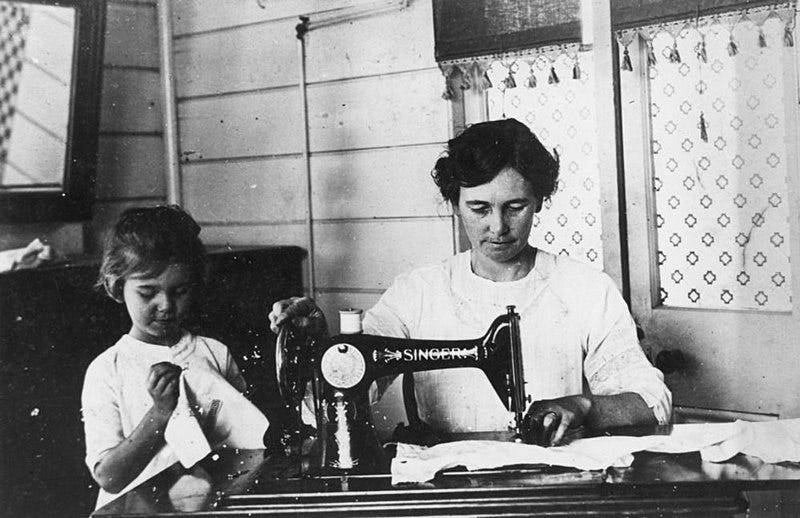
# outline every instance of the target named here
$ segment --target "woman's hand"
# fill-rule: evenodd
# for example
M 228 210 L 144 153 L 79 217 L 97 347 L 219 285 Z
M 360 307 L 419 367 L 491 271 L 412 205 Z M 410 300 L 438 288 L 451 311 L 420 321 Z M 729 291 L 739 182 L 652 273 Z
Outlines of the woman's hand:
M 274 304 L 272 310 L 269 314 L 270 326 L 273 332 L 278 333 L 282 324 L 289 321 L 297 328 L 313 338 L 318 339 L 326 337 L 328 333 L 327 323 L 324 314 L 316 304 L 314 300 L 308 297 L 292 297 L 292 298 L 279 301 Z
M 537 444 L 543 446 L 554 446 L 561 443 L 569 430 L 581 427 L 585 422 L 592 408 L 592 400 L 582 395 L 573 395 L 550 400 L 535 401 L 529 408 L 524 420 L 524 427 L 523 431 L 525 442 Z
M 176 407 L 179 392 L 178 383 L 181 371 L 181 367 L 166 361 L 152 365 L 147 380 L 147 389 L 154 403 L 154 409 L 159 413 L 163 415 L 170 415 Z

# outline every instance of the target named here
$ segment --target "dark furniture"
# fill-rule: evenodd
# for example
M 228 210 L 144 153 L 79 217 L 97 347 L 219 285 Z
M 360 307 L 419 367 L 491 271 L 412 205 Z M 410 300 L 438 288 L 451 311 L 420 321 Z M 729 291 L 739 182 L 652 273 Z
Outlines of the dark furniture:
M 83 258 L 53 267 L 0 274 L 0 474 L 0 516 L 87 516 L 94 507 L 97 487 L 84 464 L 84 435 L 80 411 L 80 397 L 85 369 L 94 357 L 117 341 L 131 327 L 125 308 L 92 287 L 97 277 L 98 261 Z M 274 336 L 268 328 L 267 315 L 274 300 L 302 294 L 302 261 L 306 252 L 296 247 L 267 248 L 212 251 L 208 257 L 208 278 L 194 330 L 218 339 L 227 344 L 251 387 L 250 398 L 269 415 L 274 413 L 276 387 L 273 382 Z
M 263 450 L 225 451 L 216 458 L 207 458 L 189 471 L 176 465 L 95 512 L 92 516 L 107 518 L 142 516 L 334 516 L 342 517 L 391 516 L 596 516 L 729 516 L 746 512 L 748 505 L 742 490 L 800 489 L 800 466 L 793 464 L 769 465 L 756 458 L 739 455 L 725 464 L 702 463 L 698 452 L 678 455 L 638 453 L 632 466 L 601 471 L 582 471 L 544 467 L 536 467 L 478 472 L 448 472 L 423 485 L 393 487 L 387 474 L 305 478 L 298 475 L 298 462 L 278 454 L 266 455 Z

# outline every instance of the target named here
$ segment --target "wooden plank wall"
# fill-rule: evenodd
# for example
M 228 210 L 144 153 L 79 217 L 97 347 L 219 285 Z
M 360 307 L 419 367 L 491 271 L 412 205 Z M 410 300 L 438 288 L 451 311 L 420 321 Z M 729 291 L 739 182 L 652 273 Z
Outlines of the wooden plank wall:
M 338 332 L 338 307 L 369 308 L 400 272 L 442 259 L 453 253 L 452 218 L 428 175 L 450 132 L 448 104 L 440 98 L 444 83 L 434 60 L 431 0 L 414 0 L 404 9 L 313 30 L 307 36 L 307 72 L 317 298 L 329 318 L 332 332 Z M 255 0 L 238 0 L 233 4 L 214 0 L 176 0 L 173 5 L 174 47 L 184 204 L 203 226 L 203 239 L 210 244 L 252 245 L 291 244 L 306 247 L 306 197 L 299 53 L 295 30 L 300 13 L 318 20 L 321 12 L 358 1 L 269 0 L 262 10 Z
M 105 41 L 101 116 L 96 193 L 93 221 L 87 224 L 53 222 L 55 223 L 0 225 L 0 249 L 22 247 L 35 238 L 45 239 L 64 253 L 70 254 L 97 251 L 103 231 L 122 209 L 132 205 L 152 205 L 165 201 L 164 163 L 159 94 L 159 70 L 156 5 L 156 0 L 107 0 L 107 15 Z
M 93 220 L 88 229 L 87 250 L 99 250 L 103 233 L 122 210 L 131 206 L 160 204 L 165 202 L 166 192 L 164 173 L 165 167 L 162 130 L 156 0 L 107 0 L 107 13 L 97 180 Z

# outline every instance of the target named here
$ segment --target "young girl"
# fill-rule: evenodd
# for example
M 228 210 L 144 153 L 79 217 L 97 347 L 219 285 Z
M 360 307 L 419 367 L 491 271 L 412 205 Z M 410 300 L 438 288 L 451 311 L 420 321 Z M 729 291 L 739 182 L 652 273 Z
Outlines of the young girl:
M 176 455 L 165 441 L 164 432 L 178 400 L 181 369 L 216 371 L 241 393 L 246 389 L 246 383 L 226 346 L 212 339 L 190 334 L 182 326 L 189 316 L 195 296 L 202 281 L 205 251 L 199 237 L 200 227 L 188 214 L 175 205 L 162 207 L 129 209 L 121 215 L 106 243 L 98 282 L 114 300 L 125 305 L 132 322 L 131 330 L 114 345 L 99 355 L 87 368 L 82 396 L 88 467 L 101 488 L 97 506 L 101 506 L 112 499 L 113 495 L 136 485 L 176 462 Z M 208 420 L 209 409 L 200 408 L 198 420 L 202 423 L 204 412 Z

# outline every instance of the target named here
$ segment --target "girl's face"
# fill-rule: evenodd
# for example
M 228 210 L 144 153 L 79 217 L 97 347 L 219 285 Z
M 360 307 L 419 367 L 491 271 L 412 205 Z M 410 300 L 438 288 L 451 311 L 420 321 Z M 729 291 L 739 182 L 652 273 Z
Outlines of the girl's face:
M 171 264 L 158 276 L 133 275 L 124 280 L 123 297 L 125 305 L 132 321 L 132 327 L 129 334 L 134 338 L 147 343 L 170 346 L 177 342 L 182 334 L 181 325 L 189 316 L 194 294 L 194 278 L 188 265 Z

